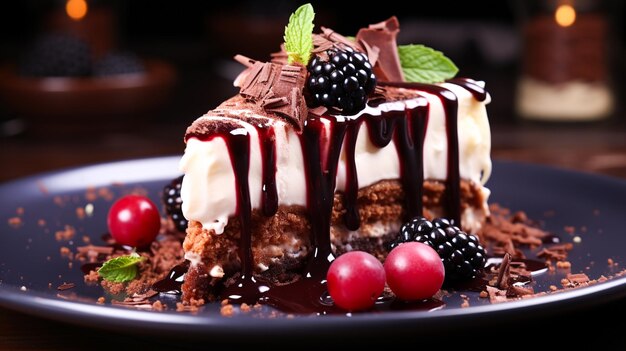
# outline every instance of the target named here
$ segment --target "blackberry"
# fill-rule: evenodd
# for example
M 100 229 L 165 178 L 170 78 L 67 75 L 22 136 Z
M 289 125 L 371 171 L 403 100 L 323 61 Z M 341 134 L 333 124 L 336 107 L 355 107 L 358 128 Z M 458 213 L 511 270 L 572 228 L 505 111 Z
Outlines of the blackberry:
M 319 106 L 334 107 L 340 109 L 344 115 L 352 115 L 364 109 L 369 95 L 374 91 L 376 84 L 376 77 L 367 56 L 346 46 L 346 49 L 331 49 L 327 51 L 329 60 L 325 60 L 318 56 L 314 57 L 308 67 L 309 75 L 307 86 L 312 102 L 313 107 Z
M 107 76 L 125 74 L 143 73 L 145 70 L 144 65 L 140 58 L 134 54 L 123 52 L 116 52 L 108 54 L 95 63 L 94 68 L 94 76 Z
M 23 55 L 19 63 L 19 71 L 20 75 L 30 77 L 66 77 L 87 76 L 91 73 L 92 67 L 92 59 L 90 46 L 84 41 L 74 36 L 63 34 L 47 34 L 36 39 L 30 48 Z
M 486 253 L 484 249 L 480 244 L 477 237 L 466 233 L 453 224 L 455 222 L 444 218 L 438 218 L 432 221 L 432 222 L 423 217 L 416 217 L 403 225 L 395 241 L 390 244 L 391 249 L 402 243 L 410 241 L 421 242 L 430 246 L 438 253 L 441 258 L 445 268 L 447 281 L 461 280 L 475 277 L 483 270 L 486 259 Z
M 163 197 L 162 199 L 165 205 L 166 213 L 171 218 L 174 223 L 176 228 L 181 232 L 185 232 L 187 227 L 188 223 L 187 219 L 183 216 L 181 207 L 182 201 L 180 194 L 183 176 L 179 176 L 181 177 L 176 178 L 169 184 L 164 187 Z

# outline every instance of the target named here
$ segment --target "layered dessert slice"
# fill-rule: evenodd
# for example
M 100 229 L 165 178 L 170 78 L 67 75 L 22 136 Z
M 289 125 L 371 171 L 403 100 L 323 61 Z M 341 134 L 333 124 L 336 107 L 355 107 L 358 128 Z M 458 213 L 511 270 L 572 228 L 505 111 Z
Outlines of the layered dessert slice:
M 491 171 L 489 124 L 485 107 L 490 99 L 482 82 L 457 77 L 437 84 L 405 82 L 396 53 L 397 20 L 392 19 L 362 30 L 353 42 L 327 29 L 315 37 L 314 60 L 307 66 L 281 62 L 280 53 L 273 62 L 264 63 L 240 57 L 239 61 L 249 66 L 236 81 L 240 93 L 193 122 L 185 134 L 186 149 L 180 165 L 184 175 L 181 192 L 183 212 L 189 223 L 183 247 L 190 266 L 182 287 L 184 300 L 228 298 L 235 301 L 254 302 L 274 291 L 274 287 L 309 280 L 317 289 L 322 288 L 329 262 L 340 253 L 357 249 L 367 251 L 383 259 L 387 253 L 387 246 L 407 219 L 420 215 L 430 218 L 446 215 L 469 232 L 478 231 L 489 213 L 487 202 L 489 191 L 484 185 Z M 335 64 L 326 71 L 333 78 L 333 67 L 348 75 L 348 60 L 369 79 L 358 80 L 361 88 L 376 84 L 360 108 L 362 94 L 323 96 L 315 65 Z M 349 104 L 341 103 L 341 96 L 353 99 Z

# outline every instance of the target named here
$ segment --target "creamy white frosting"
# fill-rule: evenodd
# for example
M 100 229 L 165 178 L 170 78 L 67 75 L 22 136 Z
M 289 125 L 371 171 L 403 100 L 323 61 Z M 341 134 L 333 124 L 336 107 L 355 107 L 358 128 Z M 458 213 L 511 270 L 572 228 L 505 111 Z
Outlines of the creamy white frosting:
M 203 227 L 221 235 L 228 222 L 228 218 L 236 213 L 237 206 L 235 176 L 226 143 L 222 137 L 216 136 L 205 142 L 192 137 L 187 140 L 185 153 L 180 162 L 180 170 L 185 173 L 181 191 L 183 213 L 186 218 L 202 223 Z M 490 150 L 491 146 L 490 130 L 485 106 L 490 100 L 489 95 L 486 101 L 481 102 L 474 99 L 470 92 L 458 85 L 445 83 L 441 85 L 453 92 L 458 100 L 459 165 L 461 178 L 470 180 L 481 186 L 485 200 L 489 194 L 489 190 L 483 186 L 491 172 Z M 297 205 L 306 206 L 306 181 L 303 156 L 300 140 L 293 128 L 282 121 L 268 118 L 266 123 L 273 124 L 276 138 L 276 180 L 279 205 Z M 365 187 L 387 179 L 398 179 L 400 175 L 400 163 L 395 143 L 391 142 L 385 147 L 379 148 L 370 141 L 367 124 L 363 122 L 357 136 L 355 158 L 359 187 Z M 429 116 L 424 148 L 424 179 L 446 180 L 447 175 L 447 139 L 444 109 L 441 101 L 437 96 L 423 92 L 418 92 L 429 101 Z M 262 157 L 260 140 L 255 127 L 248 123 L 238 119 L 209 114 L 199 118 L 217 121 L 224 120 L 241 125 L 239 132 L 247 132 L 250 136 L 250 150 L 249 185 L 251 206 L 256 209 L 260 208 L 262 189 Z M 382 111 L 401 110 L 419 103 L 424 99 L 416 98 L 401 102 L 384 103 L 376 108 L 368 108 L 352 118 L 358 118 L 363 113 L 377 115 Z M 346 157 L 344 144 L 337 171 L 336 191 L 343 191 L 346 186 Z M 250 111 L 242 109 L 239 113 L 264 119 Z M 465 224 L 471 218 L 461 218 Z M 485 201 L 483 210 L 488 212 Z M 473 226 L 473 221 L 467 224 Z

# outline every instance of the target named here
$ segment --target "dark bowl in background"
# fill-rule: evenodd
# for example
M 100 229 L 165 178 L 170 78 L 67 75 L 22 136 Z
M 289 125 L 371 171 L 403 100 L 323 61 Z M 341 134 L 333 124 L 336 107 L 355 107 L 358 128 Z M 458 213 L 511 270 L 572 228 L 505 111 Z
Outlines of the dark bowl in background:
M 6 110 L 24 119 L 29 131 L 38 134 L 82 132 L 120 130 L 127 129 L 129 124 L 144 123 L 150 120 L 151 113 L 167 103 L 177 79 L 177 75 L 173 65 L 159 60 L 144 60 L 146 72 L 135 74 L 128 74 L 105 77 L 59 77 L 31 78 L 18 76 L 15 65 L 7 65 L 0 67 L 0 101 Z

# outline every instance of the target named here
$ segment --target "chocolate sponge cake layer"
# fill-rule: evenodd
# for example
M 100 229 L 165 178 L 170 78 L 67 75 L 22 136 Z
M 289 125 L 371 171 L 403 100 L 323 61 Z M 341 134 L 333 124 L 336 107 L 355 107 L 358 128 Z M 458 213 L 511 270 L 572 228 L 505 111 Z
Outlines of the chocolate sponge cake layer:
M 312 250 L 310 243 L 311 222 L 305 208 L 301 206 L 280 206 L 274 216 L 265 216 L 259 211 L 252 211 L 252 247 L 254 266 L 254 273 L 258 278 L 276 285 L 286 284 L 301 278 L 302 272 Z M 361 225 L 358 231 L 348 230 L 343 222 L 343 193 L 335 194 L 332 216 L 331 241 L 334 253 L 338 255 L 347 251 L 362 250 L 374 253 L 381 261 L 386 256 L 388 243 L 395 238 L 406 215 L 403 204 L 405 196 L 400 182 L 396 180 L 385 180 L 359 190 L 357 199 Z M 182 288 L 184 299 L 216 299 L 216 289 L 229 282 L 228 278 L 235 276 L 242 270 L 238 254 L 241 230 L 239 218 L 233 216 L 222 234 L 217 234 L 211 230 L 204 229 L 199 222 L 191 220 L 183 246 L 191 265 Z M 483 219 L 487 215 L 481 206 L 485 200 L 479 187 L 468 180 L 461 182 L 461 201 L 462 211 Z M 429 218 L 440 216 L 443 211 L 442 198 L 445 193 L 445 184 L 438 181 L 426 180 L 424 184 L 424 215 Z

